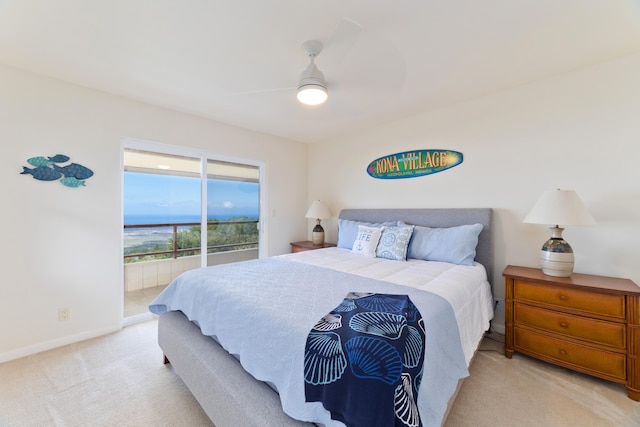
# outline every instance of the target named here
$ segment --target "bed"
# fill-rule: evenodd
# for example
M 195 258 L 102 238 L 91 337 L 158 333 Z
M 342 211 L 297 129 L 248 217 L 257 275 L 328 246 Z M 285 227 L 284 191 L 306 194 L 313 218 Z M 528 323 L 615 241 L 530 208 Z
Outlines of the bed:
M 282 255 L 265 259 L 193 270 L 177 278 L 150 306 L 150 310 L 159 315 L 158 341 L 163 353 L 217 427 L 277 425 L 281 426 L 344 425 L 332 418 L 321 402 L 304 402 L 304 342 L 315 323 L 352 291 L 391 294 L 406 294 L 423 311 L 439 326 L 429 330 L 425 347 L 431 349 L 424 358 L 425 373 L 417 400 L 422 425 L 435 426 L 443 424 L 461 382 L 493 315 L 491 289 L 487 278 L 492 277 L 492 211 L 487 208 L 464 209 L 345 209 L 339 215 L 338 247 Z M 435 236 L 429 233 L 461 229 L 481 223 L 474 245 L 471 266 L 438 260 L 426 261 L 412 258 L 432 249 L 418 247 L 419 236 Z M 385 223 L 387 231 L 412 227 L 404 262 L 353 252 L 352 229 L 359 225 L 376 228 Z M 427 363 L 440 363 L 442 368 L 428 367 Z M 199 287 L 198 294 L 188 293 Z M 443 356 L 430 356 L 440 352 Z

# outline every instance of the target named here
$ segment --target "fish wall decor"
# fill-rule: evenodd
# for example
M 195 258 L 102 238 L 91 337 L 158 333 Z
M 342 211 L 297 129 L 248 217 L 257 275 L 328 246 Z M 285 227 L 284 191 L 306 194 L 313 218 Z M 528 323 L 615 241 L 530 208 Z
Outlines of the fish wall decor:
M 23 171 L 19 174 L 30 174 L 34 179 L 42 181 L 54 181 L 59 180 L 61 184 L 71 188 L 75 188 L 84 186 L 87 179 L 93 176 L 94 172 L 85 166 L 75 163 L 71 163 L 67 165 L 59 165 L 69 161 L 70 157 L 62 154 L 58 154 L 50 157 L 38 156 L 27 159 L 27 161 L 33 168 L 23 166 Z

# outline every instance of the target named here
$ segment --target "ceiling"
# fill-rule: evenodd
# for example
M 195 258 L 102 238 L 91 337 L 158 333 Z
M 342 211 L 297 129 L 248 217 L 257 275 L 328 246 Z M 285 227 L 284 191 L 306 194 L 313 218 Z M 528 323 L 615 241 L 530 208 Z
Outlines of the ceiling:
M 102 91 L 245 128 L 308 143 L 325 140 L 400 117 L 466 100 L 640 51 L 640 0 L 314 0 L 0 0 L 0 63 Z M 313 38 L 325 44 L 315 63 L 324 74 L 329 90 L 329 99 L 323 106 L 305 107 L 296 100 L 296 84 L 309 61 L 301 43 Z

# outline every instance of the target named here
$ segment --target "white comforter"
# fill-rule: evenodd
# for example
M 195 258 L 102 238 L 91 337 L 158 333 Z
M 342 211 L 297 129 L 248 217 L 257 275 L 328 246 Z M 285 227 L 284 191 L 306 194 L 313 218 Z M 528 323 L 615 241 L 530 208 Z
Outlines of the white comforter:
M 484 267 L 476 262 L 474 266 L 463 266 L 446 263 L 409 259 L 405 262 L 388 260 L 381 258 L 371 258 L 353 253 L 347 249 L 333 247 L 282 255 L 278 258 L 319 266 L 366 277 L 426 290 L 445 298 L 453 308 L 461 338 L 461 342 L 467 365 L 469 365 L 483 335 L 490 328 L 490 321 L 493 317 L 493 297 Z

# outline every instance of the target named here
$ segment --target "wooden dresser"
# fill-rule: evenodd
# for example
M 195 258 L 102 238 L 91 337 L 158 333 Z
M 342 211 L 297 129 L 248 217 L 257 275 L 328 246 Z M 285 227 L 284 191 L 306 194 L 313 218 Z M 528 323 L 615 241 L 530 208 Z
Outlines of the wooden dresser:
M 629 398 L 640 402 L 640 288 L 632 280 L 574 273 L 569 279 L 544 275 L 540 269 L 514 266 L 509 265 L 504 271 L 505 283 L 505 356 L 510 359 L 515 351 L 558 365 L 625 385 Z

